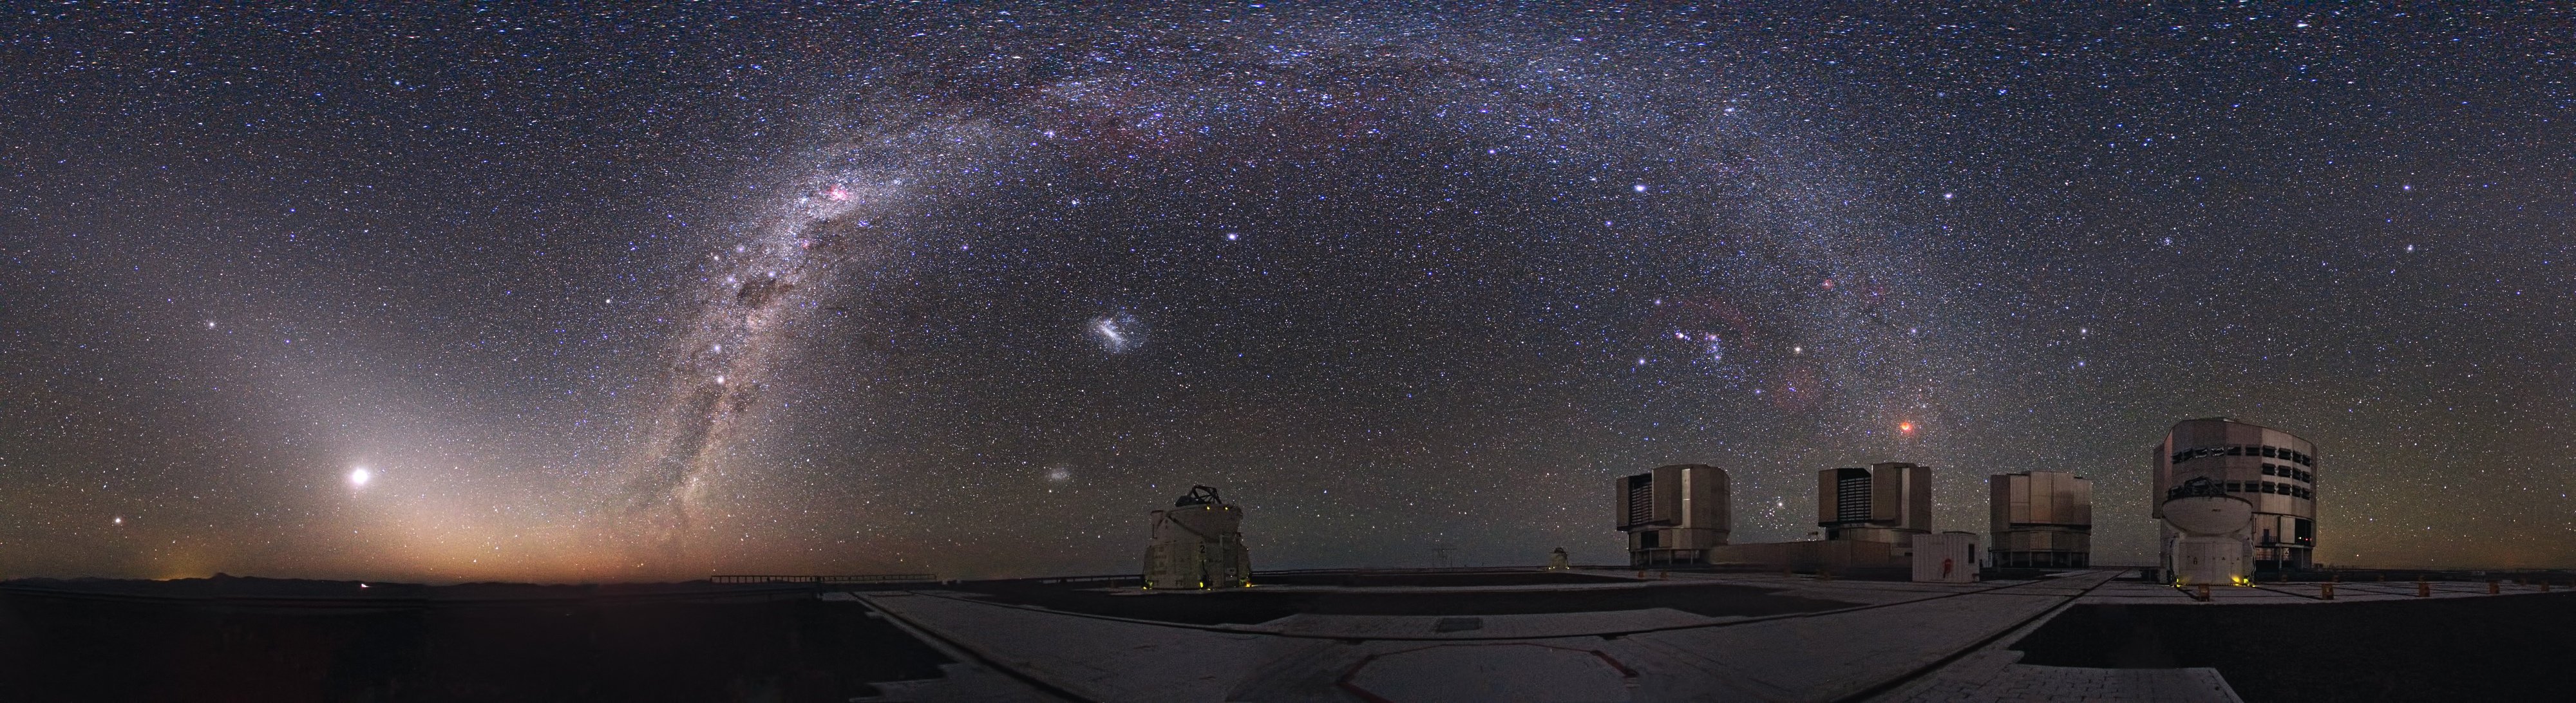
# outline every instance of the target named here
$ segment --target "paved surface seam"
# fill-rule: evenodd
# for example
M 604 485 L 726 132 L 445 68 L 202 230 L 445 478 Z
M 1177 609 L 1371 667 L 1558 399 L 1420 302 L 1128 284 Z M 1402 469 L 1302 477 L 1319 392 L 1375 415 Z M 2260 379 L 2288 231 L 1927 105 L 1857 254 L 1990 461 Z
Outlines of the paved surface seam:
M 1931 663 L 1865 689 L 1837 699 L 1838 702 L 1865 700 L 1888 692 L 1941 669 L 1972 653 L 1982 650 L 2008 635 L 2051 618 L 2071 607 L 2084 596 L 2119 577 L 2116 573 L 2092 584 L 2073 594 L 2064 596 L 2065 600 L 2053 607 L 2001 629 L 1974 643 L 1949 654 Z
M 1720 622 L 1673 625 L 1645 628 L 1574 632 L 1539 636 L 1521 635 L 1428 637 L 1403 635 L 1369 636 L 1356 639 L 1392 641 L 1426 641 L 1441 642 L 1502 641 L 1567 637 L 1616 637 L 1685 630 L 1726 627 L 1790 619 L 1821 617 L 1972 595 L 2023 595 L 1997 593 L 2008 589 L 2051 585 L 2060 578 L 2003 585 L 1967 591 L 1927 592 L 1926 597 L 1882 603 L 1863 604 L 1839 609 L 1748 617 Z M 970 597 L 949 591 L 901 591 L 906 594 L 938 598 L 987 606 L 1017 609 L 1054 615 L 1233 634 L 1269 636 L 1304 639 L 1347 640 L 1356 638 L 1345 634 L 1304 633 L 1223 625 L 1209 625 L 1140 619 L 1063 610 Z M 2047 598 L 2054 594 L 2038 594 Z

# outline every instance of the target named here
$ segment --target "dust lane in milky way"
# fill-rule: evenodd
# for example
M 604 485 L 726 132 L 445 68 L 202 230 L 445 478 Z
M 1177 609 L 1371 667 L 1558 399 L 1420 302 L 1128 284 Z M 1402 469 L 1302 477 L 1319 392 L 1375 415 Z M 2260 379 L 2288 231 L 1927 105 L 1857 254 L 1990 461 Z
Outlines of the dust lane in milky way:
M 819 294 L 866 245 L 852 239 L 872 234 L 864 214 L 871 204 L 896 196 L 898 181 L 855 186 L 835 181 L 804 194 L 773 223 L 764 223 L 756 239 L 709 253 L 694 323 L 682 328 L 671 369 L 672 386 L 630 471 L 626 529 L 643 531 L 641 538 L 675 558 L 714 472 L 721 471 L 722 452 L 742 430 L 742 417 L 758 404 L 780 347 L 803 317 L 813 313 Z

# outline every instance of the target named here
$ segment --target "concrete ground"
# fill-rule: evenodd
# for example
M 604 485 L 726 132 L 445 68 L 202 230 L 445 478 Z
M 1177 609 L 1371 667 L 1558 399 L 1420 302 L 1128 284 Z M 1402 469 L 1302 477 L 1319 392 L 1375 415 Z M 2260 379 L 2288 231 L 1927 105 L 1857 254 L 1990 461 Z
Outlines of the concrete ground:
M 1302 614 L 1249 625 L 1193 625 L 1051 610 L 940 590 L 865 593 L 854 597 L 960 660 L 949 680 L 890 685 L 881 700 L 1324 701 L 1672 701 L 1693 700 L 1828 701 L 2238 701 L 2226 682 L 2212 669 L 2098 669 L 2023 665 L 2008 646 L 2061 610 L 2078 603 L 2163 604 L 2327 604 L 2416 598 L 2414 582 L 2337 583 L 2334 601 L 2320 600 L 2317 584 L 2215 588 L 2207 602 L 2177 588 L 2126 580 L 2122 570 L 2094 570 L 2029 581 L 1941 584 L 1838 580 L 1774 574 L 1654 574 L 1628 583 L 1571 588 L 1660 588 L 1714 580 L 1853 605 L 1834 610 L 1748 617 L 1711 617 L 1668 609 L 1474 616 L 1386 616 Z M 2435 583 L 2434 599 L 2486 596 L 2486 584 Z M 2507 583 L 2502 592 L 2538 591 Z
M 2117 581 L 2084 598 L 2085 603 L 2148 604 L 2160 605 L 2203 604 L 2217 605 L 2240 604 L 2324 604 L 2352 602 L 2480 597 L 2490 595 L 2485 582 L 2436 581 L 2424 584 L 2429 596 L 2419 596 L 2418 585 L 2412 581 L 2360 581 L 2332 583 L 2332 600 L 2323 598 L 2326 584 L 2311 582 L 2276 584 L 2258 584 L 2248 587 L 2215 586 L 2211 588 L 2209 601 L 2198 601 L 2191 590 L 2137 581 Z M 2497 595 L 2541 593 L 2543 587 L 2536 584 L 2525 585 L 2504 581 L 2497 584 Z M 2559 585 L 2551 592 L 2564 592 L 2568 588 Z

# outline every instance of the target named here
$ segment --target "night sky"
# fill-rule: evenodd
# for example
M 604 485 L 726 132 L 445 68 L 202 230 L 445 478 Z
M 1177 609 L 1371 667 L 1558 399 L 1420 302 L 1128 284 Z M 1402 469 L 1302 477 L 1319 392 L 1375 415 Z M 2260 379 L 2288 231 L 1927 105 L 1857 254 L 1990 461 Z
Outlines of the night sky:
M 1132 572 L 1153 510 L 1202 482 L 1247 508 L 1246 539 L 1260 568 L 1535 564 L 1560 545 L 1585 562 L 1622 562 L 1610 479 L 1669 462 L 1712 462 L 1733 476 L 1736 541 L 1797 540 L 1813 529 L 1816 470 L 1900 459 L 1935 465 L 1937 529 L 1985 530 L 1987 474 L 2069 469 L 2096 480 L 2096 562 L 2150 560 L 2147 455 L 2173 421 L 2219 414 L 2285 429 L 2319 444 L 2319 562 L 2384 566 L 2576 564 L 2576 324 L 2576 20 L 2539 2 L 2484 10 L 2084 8 L 2070 12 L 1734 6 L 1522 11 L 1283 4 L 1070 10 L 1036 7 L 334 10 L 20 4 L 0 32 L 0 576 L 284 576 L 556 581 L 924 571 L 959 576 Z

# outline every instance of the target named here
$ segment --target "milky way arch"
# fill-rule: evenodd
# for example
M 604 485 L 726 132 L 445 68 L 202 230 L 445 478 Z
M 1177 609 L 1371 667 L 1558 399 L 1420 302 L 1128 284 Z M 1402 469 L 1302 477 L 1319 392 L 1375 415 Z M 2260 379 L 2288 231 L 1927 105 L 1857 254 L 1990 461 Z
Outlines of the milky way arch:
M 1212 16 L 1176 23 L 1103 19 L 1075 40 L 1060 32 L 1025 36 L 996 25 L 929 38 L 891 38 L 822 85 L 844 98 L 813 119 L 824 137 L 812 169 L 775 180 L 783 193 L 736 235 L 708 243 L 686 319 L 675 332 L 667 386 L 625 471 L 620 528 L 626 537 L 679 557 L 732 448 L 748 440 L 747 412 L 760 403 L 797 327 L 826 306 L 866 306 L 844 287 L 878 268 L 878 256 L 931 230 L 964 226 L 939 220 L 940 199 L 1000 187 L 1042 190 L 1068 175 L 1115 187 L 1124 172 L 1287 159 L 1324 159 L 1353 144 L 1413 143 L 1440 150 L 1482 150 L 1509 172 L 1578 173 L 1590 163 L 1656 170 L 1656 183 L 1587 183 L 1600 191 L 1652 190 L 1707 205 L 1642 213 L 1651 217 L 1727 221 L 1728 236 L 1677 245 L 1754 250 L 1711 262 L 1709 275 L 1771 286 L 1861 284 L 1887 294 L 1896 255 L 1851 231 L 1863 221 L 1835 150 L 1819 147 L 1798 130 L 1781 82 L 1742 76 L 1747 66 L 1690 46 L 1630 44 L 1530 22 L 1434 20 L 1413 16 Z M 1756 329 L 1729 301 L 1725 323 L 1673 322 L 1682 343 L 1726 354 L 1725 363 L 1761 365 L 1760 344 L 1780 335 Z M 1775 310 L 1756 316 L 1849 339 L 1897 336 L 1873 293 L 1852 309 Z M 1771 363 L 1786 382 L 1783 403 L 1836 375 L 1832 365 L 1782 355 Z M 1885 357 L 1838 362 L 1871 366 L 1879 395 L 1918 392 L 1922 384 Z M 1528 192 L 1533 202 L 1566 195 L 1564 187 Z

